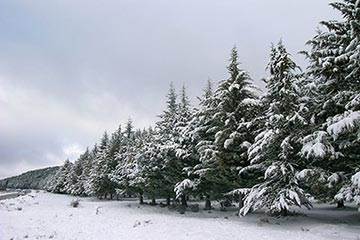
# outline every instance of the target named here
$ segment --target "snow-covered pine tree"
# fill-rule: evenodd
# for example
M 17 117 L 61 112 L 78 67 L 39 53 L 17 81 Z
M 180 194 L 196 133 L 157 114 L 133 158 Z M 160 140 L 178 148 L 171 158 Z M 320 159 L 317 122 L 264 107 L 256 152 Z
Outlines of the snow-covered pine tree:
M 90 152 L 88 148 L 86 150 L 79 158 L 74 164 L 73 171 L 74 169 L 73 174 L 77 175 L 77 180 L 75 184 L 71 187 L 70 193 L 74 195 L 82 196 L 86 195 L 86 189 L 85 185 L 87 180 L 88 179 L 91 166 L 90 163 Z
M 85 163 L 87 156 L 89 153 L 87 149 L 84 154 L 83 154 L 75 161 L 70 173 L 70 178 L 67 184 L 67 192 L 68 194 L 77 195 L 83 195 L 84 191 L 83 181 L 82 181 L 81 177 L 83 174 L 83 166 Z
M 137 186 L 143 186 L 144 194 L 152 200 L 151 203 L 154 204 L 156 203 L 156 197 L 161 196 L 165 196 L 167 200 L 167 204 L 169 205 L 171 196 L 168 192 L 164 192 L 164 182 L 163 177 L 164 171 L 163 167 L 164 163 L 164 157 L 167 157 L 162 155 L 164 152 L 161 147 L 161 146 L 156 138 L 158 138 L 158 133 L 151 129 L 149 129 L 146 141 L 136 157 L 137 166 L 136 167 L 137 175 L 133 182 L 137 181 Z
M 71 172 L 73 167 L 73 163 L 72 163 L 68 160 L 66 160 L 63 165 L 57 172 L 52 179 L 49 186 L 47 187 L 48 191 L 50 191 L 56 193 L 67 193 L 67 188 L 70 177 Z
M 358 206 L 360 211 L 360 171 L 359 171 L 351 177 L 351 182 L 343 186 L 335 197 L 336 200 L 340 201 L 355 202 Z
M 182 181 L 191 181 L 187 179 L 188 171 L 189 167 L 193 167 L 197 157 L 196 149 L 194 144 L 189 133 L 192 123 L 190 123 L 192 118 L 193 114 L 190 107 L 190 103 L 187 96 L 185 86 L 183 85 L 180 96 L 180 100 L 178 110 L 176 126 L 175 130 L 178 134 L 175 139 L 175 145 L 176 156 L 181 166 L 178 168 L 182 168 L 181 176 L 179 176 L 179 181 L 175 185 L 174 189 L 176 194 L 176 199 L 181 199 L 182 205 L 187 206 L 186 199 L 190 189 L 181 188 L 178 186 L 183 186 Z
M 178 116 L 176 124 L 176 127 L 178 132 L 182 132 L 183 130 L 188 124 L 192 115 L 190 107 L 190 102 L 187 95 L 185 85 L 183 85 L 181 91 L 180 97 L 180 101 L 178 105 Z
M 139 167 L 139 164 L 137 160 L 137 156 L 143 149 L 143 145 L 146 140 L 147 132 L 137 129 L 135 131 L 131 120 L 129 120 L 126 127 L 123 140 L 121 144 L 120 150 L 117 156 L 117 160 L 118 164 L 113 172 L 112 171 L 111 177 L 112 181 L 116 183 L 117 187 L 117 191 L 119 195 L 130 195 L 137 194 L 142 203 L 143 195 L 143 185 L 142 185 Z
M 266 80 L 268 92 L 266 99 L 271 103 L 269 109 L 263 113 L 266 117 L 267 121 L 263 129 L 256 137 L 248 152 L 252 165 L 265 169 L 264 178 L 262 182 L 253 186 L 246 196 L 244 206 L 240 211 L 240 215 L 246 215 L 249 211 L 253 211 L 265 207 L 272 213 L 286 214 L 291 205 L 302 206 L 310 208 L 311 204 L 300 187 L 296 177 L 297 165 L 300 161 L 298 153 L 301 148 L 302 130 L 306 124 L 305 120 L 300 114 L 300 96 L 298 84 L 299 78 L 298 68 L 287 52 L 281 41 L 277 46 L 273 46 L 270 55 L 270 61 L 267 68 L 270 75 Z
M 197 149 L 197 145 L 200 139 L 197 131 L 201 125 L 199 116 L 200 110 L 195 108 L 191 110 L 188 108 L 190 113 L 186 123 L 179 130 L 181 136 L 179 139 L 180 141 L 176 150 L 176 156 L 181 159 L 183 163 L 183 167 L 181 180 L 175 186 L 174 190 L 176 194 L 176 198 L 180 198 L 181 196 L 190 195 L 188 194 L 197 195 L 199 192 L 195 192 L 194 183 L 196 176 L 194 173 L 195 169 L 193 168 L 199 164 L 199 155 Z M 206 92 L 208 92 L 203 95 L 209 94 L 208 95 L 212 94 L 211 89 L 211 83 L 209 79 Z M 199 98 L 201 107 L 203 99 Z M 207 96 L 203 96 L 204 98 Z
M 91 190 L 90 195 L 94 195 L 99 198 L 106 197 L 107 191 L 108 177 L 106 171 L 107 153 L 109 142 L 109 138 L 107 133 L 105 132 L 97 148 L 97 150 L 94 161 L 93 162 L 93 168 L 92 168 L 90 176 L 89 181 L 91 188 Z
M 93 170 L 95 164 L 95 160 L 97 155 L 98 149 L 97 143 L 95 143 L 93 147 L 89 152 L 89 155 L 87 160 L 85 164 L 84 165 L 84 169 L 82 179 L 85 192 L 85 194 L 89 196 L 93 195 L 92 185 L 91 178 L 91 174 Z
M 110 138 L 109 144 L 106 155 L 107 160 L 104 167 L 106 178 L 106 184 L 107 188 L 106 192 L 110 195 L 110 199 L 113 199 L 113 197 L 116 192 L 116 183 L 114 183 L 111 179 L 111 175 L 116 168 L 118 164 L 118 160 L 117 157 L 123 142 L 123 138 L 124 138 L 121 127 L 120 125 L 117 130 L 111 135 L 111 140 Z M 132 123 L 130 119 L 129 121 L 130 125 Z M 129 127 L 129 125 L 128 127 L 127 125 L 127 130 Z
M 177 142 L 179 135 L 176 128 L 178 120 L 179 114 L 179 106 L 177 103 L 177 95 L 174 87 L 171 82 L 169 92 L 167 96 L 167 104 L 166 108 L 163 113 L 159 115 L 160 120 L 156 122 L 156 131 L 155 140 L 156 146 L 154 150 L 155 152 L 155 158 L 161 158 L 154 161 L 160 165 L 155 167 L 160 169 L 161 173 L 160 179 L 162 180 L 161 192 L 161 196 L 165 197 L 168 199 L 174 196 L 174 187 L 181 178 L 182 164 L 176 156 Z
M 215 195 L 212 191 L 212 187 L 208 178 L 207 170 L 209 166 L 206 164 L 210 162 L 206 160 L 212 158 L 213 143 L 215 139 L 216 126 L 214 127 L 213 117 L 216 112 L 216 103 L 214 99 L 214 94 L 212 88 L 212 83 L 209 78 L 202 97 L 200 98 L 199 109 L 196 109 L 193 118 L 190 122 L 186 133 L 194 144 L 197 156 L 197 161 L 192 168 L 188 168 L 188 174 L 193 183 L 192 192 L 196 192 L 197 195 L 201 197 L 205 196 L 206 198 L 205 209 L 211 210 L 210 195 Z M 189 179 L 187 178 L 183 180 Z
M 360 10 L 359 1 L 353 0 L 344 0 L 329 4 L 339 11 L 343 18 L 339 20 L 325 21 L 320 24 L 326 28 L 320 32 L 307 44 L 312 48 L 306 54 L 310 62 L 308 73 L 311 77 L 315 79 L 314 83 L 318 94 L 314 118 L 315 127 L 312 132 L 304 140 L 304 146 L 301 153 L 311 162 L 313 167 L 326 173 L 328 179 L 325 183 L 335 189 L 331 191 L 327 190 L 330 195 L 329 197 L 333 197 L 337 190 L 344 184 L 346 184 L 342 190 L 351 185 L 350 180 L 360 166 L 360 52 Z M 340 201 L 340 207 L 343 199 L 339 199 L 342 194 L 338 194 L 336 199 Z M 314 171 L 308 171 L 309 174 Z
M 187 96 L 185 86 L 183 86 L 181 94 L 181 101 L 179 104 L 179 115 L 177 125 L 176 123 L 177 132 L 179 132 L 179 136 L 177 140 L 178 145 L 176 151 L 176 156 L 184 161 L 182 162 L 192 161 L 189 159 L 197 158 L 193 156 L 196 155 L 196 151 L 193 139 L 193 132 L 198 122 L 194 114 L 194 110 L 190 108 L 190 104 Z M 185 165 L 194 166 L 194 165 L 190 163 L 186 163 Z
M 223 195 L 231 190 L 243 186 L 243 182 L 240 181 L 237 168 L 248 166 L 247 150 L 254 137 L 247 127 L 256 114 L 255 108 L 258 104 L 257 98 L 249 74 L 245 71 L 239 68 L 238 55 L 236 48 L 234 47 L 231 53 L 230 63 L 228 67 L 229 78 L 221 82 L 217 88 L 214 95 L 211 99 L 211 102 L 207 111 L 213 114 L 211 118 L 206 123 L 207 132 L 215 134 L 208 139 L 200 140 L 199 147 L 201 167 L 197 172 L 201 175 L 200 179 L 204 180 L 210 191 L 205 194 L 213 198 L 222 199 Z
M 174 141 L 175 135 L 178 135 L 175 131 L 177 121 L 178 111 L 179 110 L 177 102 L 177 95 L 173 83 L 170 83 L 169 92 L 167 96 L 167 102 L 166 100 L 167 105 L 166 108 L 163 112 L 163 113 L 159 115 L 160 120 L 156 122 L 156 126 L 157 132 L 160 136 L 162 138 L 158 140 L 167 141 Z
M 232 183 L 232 188 L 244 187 L 248 186 L 246 179 L 238 179 L 238 169 L 249 165 L 247 154 L 248 148 L 254 140 L 253 127 L 252 121 L 257 115 L 260 103 L 257 94 L 257 89 L 252 85 L 250 77 L 247 72 L 239 68 L 238 55 L 236 48 L 233 48 L 228 69 L 230 76 L 226 81 L 221 82 L 215 94 L 215 98 L 219 98 L 215 120 L 220 123 L 218 132 L 215 134 L 216 156 L 220 163 L 220 168 L 226 170 L 230 176 L 230 180 Z
M 155 195 L 157 195 L 157 190 L 158 186 L 154 187 L 153 185 L 159 179 L 152 179 L 151 174 L 153 171 L 149 170 L 154 162 L 152 162 L 151 147 L 154 141 L 154 135 L 152 128 L 147 129 L 149 130 L 138 131 L 135 135 L 135 152 L 134 157 L 132 162 L 126 166 L 127 172 L 127 177 L 130 190 L 138 195 L 140 204 L 143 204 L 144 194 L 145 194 L 152 199 L 155 199 Z
M 129 183 L 129 176 L 136 152 L 135 141 L 135 133 L 133 123 L 131 119 L 129 119 L 126 124 L 124 132 L 122 134 L 123 136 L 121 141 L 119 144 L 118 152 L 116 154 L 116 161 L 117 165 L 111 172 L 109 176 L 111 180 L 116 186 L 116 190 L 119 195 L 131 194 L 131 191 Z

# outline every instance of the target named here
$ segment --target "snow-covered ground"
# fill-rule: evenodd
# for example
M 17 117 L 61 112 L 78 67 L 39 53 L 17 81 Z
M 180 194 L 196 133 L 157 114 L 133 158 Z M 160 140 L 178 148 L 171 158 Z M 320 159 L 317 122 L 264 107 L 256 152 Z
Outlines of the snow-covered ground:
M 11 199 L 9 198 L 14 198 L 24 195 L 29 191 L 27 190 L 10 190 L 8 191 L 0 191 L 0 200 Z
M 261 213 L 248 215 L 242 218 L 235 216 L 235 211 L 222 212 L 215 210 L 196 213 L 191 212 L 181 215 L 175 211 L 170 211 L 166 208 L 154 207 L 146 205 L 140 205 L 135 201 L 101 201 L 89 198 L 81 198 L 79 208 L 70 207 L 70 202 L 75 198 L 67 195 L 61 195 L 33 191 L 27 195 L 0 201 L 0 240 L 19 239 L 84 239 L 89 240 L 93 239 L 124 240 L 150 239 L 163 240 L 169 239 L 176 240 L 184 239 L 209 240 L 215 239 L 224 240 L 248 240 L 267 240 L 297 239 L 316 240 L 347 239 L 360 240 L 360 213 L 354 209 L 334 210 L 333 206 L 316 206 L 317 208 L 300 215 L 283 218 L 272 218 Z

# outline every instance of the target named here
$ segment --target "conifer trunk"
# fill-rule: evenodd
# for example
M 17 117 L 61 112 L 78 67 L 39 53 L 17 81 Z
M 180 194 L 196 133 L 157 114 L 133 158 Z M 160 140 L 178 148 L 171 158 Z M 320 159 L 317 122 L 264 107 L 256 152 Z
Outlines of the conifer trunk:
M 243 199 L 244 197 L 242 193 L 240 193 L 239 196 L 239 210 L 243 208 L 244 204 L 244 200 Z
M 339 200 L 338 202 L 337 200 L 337 208 L 344 208 L 345 207 L 344 202 L 343 200 Z
M 151 204 L 152 205 L 156 205 L 156 201 L 155 197 L 152 197 Z
M 144 204 L 143 198 L 143 194 L 139 194 L 139 204 Z
M 282 216 L 288 216 L 288 210 L 286 209 L 281 209 L 280 214 Z
M 211 206 L 210 196 L 208 195 L 206 195 L 205 203 L 205 207 L 204 210 L 211 210 L 212 207 Z
M 183 193 L 183 195 L 181 195 L 181 204 L 182 206 L 187 207 L 188 206 L 187 203 L 186 197 Z
M 169 195 L 166 199 L 166 204 L 168 207 L 171 203 L 171 199 Z

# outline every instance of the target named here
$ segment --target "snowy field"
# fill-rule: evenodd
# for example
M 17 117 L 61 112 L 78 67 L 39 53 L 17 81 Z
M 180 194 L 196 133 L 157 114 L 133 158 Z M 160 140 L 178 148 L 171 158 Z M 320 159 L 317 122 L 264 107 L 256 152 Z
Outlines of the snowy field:
M 9 191 L 0 191 L 0 200 L 11 199 L 9 198 L 14 198 L 24 195 L 29 191 L 31 190 L 17 190 L 19 191 L 15 190 L 10 191 L 12 190 Z
M 27 195 L 0 201 L 0 240 L 21 239 L 99 239 L 120 240 L 155 239 L 164 240 L 168 239 L 177 240 L 183 239 L 210 240 L 214 239 L 223 240 L 255 240 L 259 239 L 264 240 L 301 239 L 312 240 L 351 239 L 360 240 L 360 213 L 350 208 L 343 210 L 334 210 L 333 206 L 316 206 L 317 208 L 299 215 L 283 218 L 272 218 L 261 213 L 249 215 L 243 218 L 235 217 L 235 211 L 222 212 L 215 210 L 210 212 L 204 211 L 199 213 L 187 212 L 183 215 L 158 206 L 139 205 L 136 201 L 101 201 L 89 198 L 81 198 L 79 208 L 70 207 L 70 202 L 75 198 L 67 195 L 61 195 L 33 191 Z

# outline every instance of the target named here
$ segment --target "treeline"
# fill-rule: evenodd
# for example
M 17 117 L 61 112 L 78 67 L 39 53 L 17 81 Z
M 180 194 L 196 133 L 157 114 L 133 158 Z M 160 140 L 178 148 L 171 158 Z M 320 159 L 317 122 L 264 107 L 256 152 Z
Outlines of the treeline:
M 303 52 L 310 63 L 304 72 L 295 63 L 282 42 L 272 46 L 267 67 L 266 92 L 261 92 L 254 86 L 248 73 L 240 67 L 237 50 L 232 48 L 228 69 L 228 79 L 219 82 L 213 89 L 209 81 L 198 107 L 191 107 L 184 86 L 178 95 L 171 84 L 167 98 L 167 105 L 155 126 L 144 130 L 134 129 L 131 121 L 110 135 L 105 133 L 100 142 L 86 152 L 74 163 L 66 161 L 48 186 L 48 191 L 78 195 L 91 195 L 103 198 L 121 195 L 137 195 L 142 203 L 144 195 L 155 203 L 157 199 L 165 199 L 168 205 L 173 199 L 185 207 L 189 197 L 206 200 L 206 208 L 210 209 L 212 200 L 221 200 L 224 208 L 229 201 L 238 201 L 241 215 L 263 208 L 274 214 L 286 214 L 292 205 L 311 208 L 311 197 L 325 201 L 337 201 L 340 208 L 347 201 L 360 202 L 360 1 L 344 0 L 330 5 L 342 13 L 342 20 L 321 22 L 324 29 L 306 44 L 310 50 Z
M 49 167 L 47 168 L 34 170 L 23 173 L 17 176 L 10 177 L 3 179 L 0 180 L 0 190 L 13 189 L 44 189 L 47 185 L 48 181 L 52 178 L 59 169 L 59 167 Z

